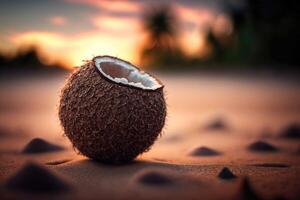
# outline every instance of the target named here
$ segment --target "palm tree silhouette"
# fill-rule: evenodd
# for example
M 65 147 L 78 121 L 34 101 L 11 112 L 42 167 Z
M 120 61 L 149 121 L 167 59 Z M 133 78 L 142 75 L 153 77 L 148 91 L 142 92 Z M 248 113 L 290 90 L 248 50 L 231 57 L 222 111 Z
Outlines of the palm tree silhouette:
M 178 48 L 176 40 L 177 32 L 177 26 L 178 28 L 177 20 L 172 8 L 168 5 L 163 5 L 161 6 L 157 6 L 149 8 L 145 11 L 143 18 L 143 27 L 147 34 L 147 38 L 146 42 L 142 48 L 141 57 L 143 63 L 154 63 L 158 65 L 163 64 L 167 62 L 172 60 L 174 56 L 173 56 L 176 51 L 178 51 Z

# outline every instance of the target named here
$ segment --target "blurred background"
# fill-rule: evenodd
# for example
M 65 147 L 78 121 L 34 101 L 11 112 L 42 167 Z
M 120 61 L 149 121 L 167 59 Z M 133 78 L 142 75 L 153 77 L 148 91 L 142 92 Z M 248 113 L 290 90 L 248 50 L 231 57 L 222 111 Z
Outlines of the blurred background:
M 149 0 L 115 1 L 75 0 L 60 0 L 24 1 L 18 0 L 12 1 L 2 0 L 0 8 L 0 25 L 1 29 L 0 38 L 0 58 L 1 72 L 19 70 L 62 69 L 71 69 L 75 66 L 81 65 L 83 60 L 91 59 L 94 55 L 105 54 L 119 57 L 130 61 L 144 68 L 171 70 L 211 69 L 230 70 L 234 69 L 253 70 L 273 70 L 298 71 L 299 63 L 298 49 L 300 34 L 298 1 L 292 0 L 283 1 L 278 0 L 176 0 L 172 1 L 164 0 L 158 2 Z
M 109 55 L 122 58 L 156 74 L 166 86 L 165 88 L 168 105 L 168 119 L 166 132 L 171 134 L 187 130 L 194 131 L 212 120 L 219 124 L 227 123 L 238 129 L 246 129 L 242 133 L 274 133 L 283 126 L 300 121 L 299 50 L 300 31 L 298 2 L 294 0 L 169 0 L 152 1 L 148 0 L 117 1 L 75 0 L 42 0 L 38 1 L 28 0 L 2 0 L 0 4 L 0 84 L 0 124 L 2 128 L 23 129 L 32 136 L 44 135 L 60 138 L 62 131 L 59 125 L 56 107 L 58 103 L 60 91 L 66 77 L 74 68 L 97 55 Z

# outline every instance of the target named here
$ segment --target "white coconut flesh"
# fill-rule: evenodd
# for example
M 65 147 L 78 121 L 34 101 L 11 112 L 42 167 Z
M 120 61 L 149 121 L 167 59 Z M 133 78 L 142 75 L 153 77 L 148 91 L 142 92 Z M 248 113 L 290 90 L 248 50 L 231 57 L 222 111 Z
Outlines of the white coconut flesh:
M 110 80 L 116 83 L 120 83 L 143 89 L 150 90 L 155 90 L 162 87 L 162 86 L 155 78 L 148 74 L 138 69 L 132 65 L 128 63 L 118 59 L 110 57 L 104 57 L 106 56 L 102 57 L 99 57 L 94 59 L 95 64 L 96 68 L 100 71 L 100 73 Z

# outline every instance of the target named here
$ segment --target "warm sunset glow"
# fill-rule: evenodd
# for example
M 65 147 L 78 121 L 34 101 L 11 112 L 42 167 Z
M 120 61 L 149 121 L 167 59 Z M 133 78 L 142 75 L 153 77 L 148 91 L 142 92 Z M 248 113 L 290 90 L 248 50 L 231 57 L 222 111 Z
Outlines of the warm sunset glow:
M 222 35 L 228 36 L 228 35 L 232 34 L 233 30 L 233 26 L 231 21 L 229 17 L 225 15 L 221 14 L 222 15 L 218 15 L 213 25 L 213 30 L 214 32 L 217 36 Z
M 114 36 L 104 35 L 99 35 L 97 32 L 95 33 L 80 34 L 71 38 L 57 33 L 39 32 L 27 32 L 14 35 L 11 37 L 11 41 L 17 46 L 27 45 L 25 46 L 35 45 L 39 46 L 42 53 L 45 54 L 44 58 L 44 62 L 51 64 L 55 62 L 63 62 L 69 67 L 77 66 L 82 64 L 83 60 L 91 59 L 94 56 L 101 54 L 106 54 L 121 57 L 125 59 L 129 60 L 133 62 L 136 58 L 134 53 L 134 47 L 130 48 L 130 44 L 134 42 L 135 38 L 129 36 L 125 42 L 121 42 L 121 40 L 117 40 Z
M 137 34 L 140 30 L 140 23 L 138 19 L 113 17 L 109 16 L 100 16 L 93 19 L 92 20 L 93 24 L 101 30 L 99 31 L 111 31 L 115 33 L 122 34 L 127 34 L 125 35 L 133 34 Z M 129 25 L 130 23 L 130 27 Z
M 44 20 L 40 22 L 43 29 L 36 28 L 36 24 L 31 24 L 32 28 L 28 25 L 25 30 L 11 30 L 6 32 L 6 35 L 2 35 L 2 38 L 7 38 L 4 43 L 0 44 L 0 49 L 5 49 L 8 54 L 23 46 L 38 46 L 44 63 L 51 64 L 56 62 L 63 63 L 68 68 L 81 65 L 84 60 L 91 59 L 93 56 L 107 54 L 114 56 L 120 57 L 136 64 L 139 59 L 139 49 L 144 42 L 146 33 L 142 28 L 142 18 L 144 9 L 152 5 L 144 2 L 130 1 L 107 1 L 85 0 L 66 0 L 61 2 L 67 5 L 78 6 L 80 9 L 84 7 L 92 8 L 93 12 L 88 13 L 74 12 L 64 15 L 48 15 L 47 19 L 49 24 L 55 26 L 45 26 Z M 228 34 L 232 31 L 232 25 L 228 17 L 221 15 L 217 16 L 213 9 L 201 6 L 195 7 L 188 4 L 178 3 L 171 4 L 179 21 L 180 29 L 178 37 L 179 43 L 186 54 L 200 56 L 206 55 L 208 51 L 204 35 L 205 35 L 208 26 L 214 26 L 214 30 L 218 33 L 222 31 Z M 72 16 L 77 14 L 77 18 L 70 17 Z M 45 16 L 40 18 L 45 20 Z
M 70 52 L 67 57 L 72 61 L 73 65 L 77 66 L 81 64 L 83 60 L 91 59 L 93 57 L 97 55 L 110 55 L 123 58 L 132 62 L 136 61 L 135 47 L 129 44 L 133 44 L 136 38 L 128 36 L 127 40 L 125 41 L 118 39 L 114 36 L 104 35 L 100 35 L 96 33 L 91 33 L 87 34 L 80 35 L 73 41 L 77 41 L 70 47 L 69 46 Z
M 86 0 L 66 0 L 67 2 L 83 4 L 87 4 L 93 6 L 105 9 L 107 11 L 118 11 L 135 12 L 139 12 L 141 8 L 140 4 L 136 3 L 138 2 L 128 1 L 124 1 L 120 0 L 112 1 Z
M 28 46 L 37 46 L 39 47 L 41 52 L 40 53 L 44 54 L 43 59 L 42 59 L 44 63 L 51 64 L 58 62 L 66 63 L 69 62 L 65 60 L 65 56 L 61 53 L 63 48 L 65 47 L 64 42 L 65 44 L 65 38 L 64 38 L 60 35 L 55 33 L 45 32 L 39 32 L 31 31 L 33 32 L 28 32 L 15 34 L 10 37 L 11 42 L 17 46 L 17 47 Z
M 63 17 L 59 16 L 55 16 L 53 17 L 52 17 L 49 19 L 50 23 L 54 24 L 52 25 L 62 26 L 66 24 L 66 19 Z
M 200 8 L 194 8 L 182 6 L 176 6 L 176 11 L 177 9 L 179 19 L 181 23 L 185 27 L 182 32 L 181 42 L 187 54 L 191 55 L 195 55 L 196 54 L 202 57 L 206 56 L 208 50 L 206 44 L 205 46 L 204 36 L 207 30 L 207 26 L 210 26 L 214 21 L 216 13 L 206 8 L 198 9 Z

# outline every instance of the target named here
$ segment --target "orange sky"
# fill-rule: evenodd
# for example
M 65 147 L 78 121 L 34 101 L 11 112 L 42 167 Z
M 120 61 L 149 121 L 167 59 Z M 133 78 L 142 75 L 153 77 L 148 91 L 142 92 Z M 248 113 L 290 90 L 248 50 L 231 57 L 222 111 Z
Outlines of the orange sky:
M 66 5 L 83 6 L 89 6 L 97 11 L 83 13 L 76 22 L 72 17 L 72 12 L 70 11 L 71 15 L 65 16 L 63 12 L 58 14 L 54 12 L 41 16 L 42 22 L 40 27 L 38 26 L 39 22 L 26 26 L 24 30 L 18 30 L 16 29 L 0 35 L 0 40 L 6 40 L 0 45 L 0 49 L 7 51 L 12 51 L 18 47 L 26 45 L 37 45 L 43 55 L 43 61 L 50 64 L 58 61 L 63 63 L 68 67 L 79 66 L 83 60 L 91 59 L 94 55 L 106 54 L 123 58 L 134 63 L 138 63 L 138 51 L 141 44 L 145 38 L 141 25 L 141 16 L 145 3 L 136 1 L 118 1 L 68 0 L 64 2 Z M 180 39 L 180 43 L 187 54 L 190 55 L 201 53 L 201 48 L 203 44 L 203 38 L 201 38 L 201 30 L 204 31 L 207 24 L 215 24 L 221 27 L 225 25 L 230 27 L 230 22 L 228 25 L 228 20 L 225 15 L 221 15 L 217 12 L 202 5 L 198 6 L 192 6 L 178 3 L 172 5 L 181 25 Z M 68 27 L 76 27 L 75 31 L 68 33 Z M 84 28 L 83 20 L 92 28 Z

